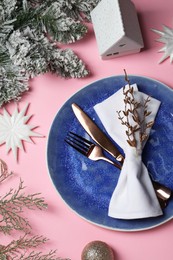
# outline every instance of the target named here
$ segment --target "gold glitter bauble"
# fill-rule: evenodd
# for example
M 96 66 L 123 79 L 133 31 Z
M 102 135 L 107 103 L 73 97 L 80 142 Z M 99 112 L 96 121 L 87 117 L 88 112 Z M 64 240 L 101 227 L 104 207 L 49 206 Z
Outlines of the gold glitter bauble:
M 110 246 L 108 246 L 105 242 L 99 241 L 91 241 L 93 242 L 88 243 L 84 248 L 82 252 L 81 259 L 82 260 L 114 260 L 114 256 L 113 251 Z

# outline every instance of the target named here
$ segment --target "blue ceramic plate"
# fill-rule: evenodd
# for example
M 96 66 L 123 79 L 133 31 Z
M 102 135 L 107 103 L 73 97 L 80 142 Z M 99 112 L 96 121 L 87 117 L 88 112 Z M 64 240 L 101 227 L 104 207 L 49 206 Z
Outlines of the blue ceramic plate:
M 58 112 L 52 124 L 49 135 L 47 150 L 47 158 L 49 173 L 55 187 L 62 198 L 70 208 L 83 218 L 90 222 L 108 229 L 127 231 L 135 231 L 149 229 L 164 223 L 172 218 L 173 214 L 173 199 L 171 199 L 162 216 L 158 217 L 136 220 L 121 220 L 112 218 L 107 215 L 109 202 L 113 191 L 117 183 L 119 175 L 119 170 L 106 162 L 102 161 L 94 162 L 88 159 L 66 144 L 64 140 L 69 130 L 86 137 L 87 135 L 75 117 L 71 108 L 71 104 L 75 102 L 105 131 L 102 125 L 92 107 L 99 102 L 107 98 L 119 89 L 126 84 L 123 76 L 108 77 L 94 82 L 82 89 L 71 97 L 62 107 Z M 149 78 L 137 76 L 129 76 L 131 84 L 137 83 L 139 90 L 161 101 L 161 105 L 158 113 L 148 141 L 143 152 L 143 161 L 147 166 L 154 180 L 158 181 L 173 190 L 173 97 L 173 91 L 162 83 Z

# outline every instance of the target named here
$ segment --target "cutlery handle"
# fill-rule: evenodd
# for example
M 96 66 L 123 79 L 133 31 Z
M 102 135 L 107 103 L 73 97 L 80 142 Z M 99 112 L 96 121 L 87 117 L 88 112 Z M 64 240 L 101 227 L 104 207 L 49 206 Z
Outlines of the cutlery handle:
M 120 169 L 121 171 L 122 165 L 117 163 L 113 161 L 108 159 L 109 158 L 103 157 L 101 159 L 115 166 L 115 167 Z
M 170 189 L 164 186 L 159 183 L 156 182 L 152 180 L 153 186 L 154 188 L 159 201 L 160 201 L 161 207 L 164 208 L 167 206 L 167 202 L 170 198 L 171 197 L 171 193 L 172 193 Z
M 152 180 L 151 176 L 150 176 L 155 192 L 161 207 L 163 210 L 167 205 L 169 199 L 170 199 L 172 192 L 170 189 L 161 184 L 157 182 Z M 111 161 L 109 162 L 113 164 L 115 164 L 113 165 L 120 169 L 122 168 L 122 165 L 118 165 L 118 167 L 117 167 L 117 163 L 115 163 Z

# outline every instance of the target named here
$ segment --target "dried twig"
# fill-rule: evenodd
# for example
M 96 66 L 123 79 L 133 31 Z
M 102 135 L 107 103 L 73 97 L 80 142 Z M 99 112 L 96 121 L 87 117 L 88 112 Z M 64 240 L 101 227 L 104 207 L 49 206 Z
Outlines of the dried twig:
M 8 172 L 8 168 L 6 163 L 1 159 L 0 160 L 0 183 L 1 183 L 5 180 L 10 176 L 14 173 L 12 172 Z
M 40 193 L 26 195 L 26 194 L 21 191 L 25 188 L 22 181 L 20 181 L 19 185 L 17 189 L 17 190 L 10 189 L 5 195 L 0 198 L 0 214 L 1 218 L 0 221 L 0 231 L 4 232 L 5 233 L 9 233 L 12 229 L 19 230 L 26 232 L 31 228 L 29 223 L 27 219 L 22 216 L 21 214 L 24 208 L 33 209 L 42 209 L 47 208 L 47 205 L 42 197 L 40 197 Z
M 56 257 L 55 254 L 56 251 L 52 251 L 52 250 L 48 253 L 43 255 L 41 252 L 36 252 L 31 249 L 36 248 L 41 245 L 47 242 L 47 240 L 45 237 L 39 236 L 33 236 L 29 237 L 29 235 L 25 234 L 25 235 L 20 237 L 18 240 L 14 240 L 6 246 L 0 246 L 0 259 L 6 259 L 10 260 L 13 259 L 30 260 L 56 260 L 60 259 Z M 33 251 L 28 251 L 31 250 Z
M 28 220 L 22 216 L 23 209 L 26 208 L 32 210 L 37 209 L 41 210 L 47 208 L 47 204 L 45 203 L 44 198 L 40 197 L 40 193 L 30 194 L 26 194 L 23 192 L 24 188 L 23 182 L 21 179 L 18 188 L 15 190 L 11 188 L 5 195 L 0 197 L 0 232 L 4 234 L 9 234 L 13 230 L 23 231 L 24 235 L 19 237 L 20 238 L 16 240 L 12 240 L 8 245 L 0 245 L 0 260 L 54 260 L 71 260 L 69 259 L 63 259 L 56 256 L 56 250 L 52 250 L 47 253 L 43 253 L 38 251 L 38 247 L 46 243 L 48 239 L 42 236 L 31 236 L 29 233 L 31 232 L 31 228 L 30 224 Z M 0 183 L 9 177 L 12 173 L 8 173 L 8 168 L 5 162 L 0 159 Z
M 139 140 L 141 144 L 148 138 L 147 129 L 152 127 L 155 121 L 151 121 L 147 122 L 146 118 L 151 114 L 151 111 L 148 111 L 148 103 L 150 102 L 150 98 L 149 96 L 145 99 L 143 104 L 137 101 L 136 100 L 134 94 L 134 90 L 132 86 L 131 85 L 125 70 L 125 79 L 128 83 L 128 89 L 124 87 L 123 90 L 125 107 L 123 111 L 117 111 L 118 115 L 118 119 L 120 120 L 122 125 L 125 125 L 127 129 L 126 132 L 127 137 L 127 141 L 130 146 L 138 148 L 137 147 L 137 142 L 138 138 L 136 138 L 137 133 L 139 136 Z M 143 112 L 142 116 L 141 113 L 139 116 L 139 107 L 141 112 L 142 110 Z

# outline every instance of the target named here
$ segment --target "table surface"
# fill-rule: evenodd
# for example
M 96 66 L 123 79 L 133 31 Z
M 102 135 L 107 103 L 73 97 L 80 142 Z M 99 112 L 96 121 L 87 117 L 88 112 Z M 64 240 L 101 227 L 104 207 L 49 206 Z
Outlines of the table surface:
M 16 162 L 11 152 L 6 155 L 5 145 L 0 146 L 0 158 L 4 160 L 8 164 L 8 168 L 15 173 L 14 177 L 2 184 L 1 191 L 7 191 L 11 187 L 17 187 L 20 178 L 24 181 L 26 193 L 32 193 L 41 192 L 49 206 L 47 210 L 43 211 L 38 210 L 27 212 L 27 217 L 32 226 L 34 234 L 42 235 L 49 238 L 49 242 L 45 245 L 44 250 L 57 249 L 57 255 L 60 257 L 69 258 L 72 260 L 79 260 L 83 249 L 86 244 L 95 240 L 101 240 L 109 244 L 115 252 L 117 260 L 136 260 L 155 259 L 160 260 L 164 259 L 168 260 L 172 260 L 173 220 L 151 230 L 136 232 L 123 232 L 110 230 L 99 227 L 82 219 L 67 206 L 59 196 L 50 179 L 48 172 L 46 158 L 47 141 L 50 128 L 53 120 L 57 112 L 68 98 L 85 86 L 96 80 L 106 77 L 123 74 L 123 68 L 130 74 L 150 77 L 164 83 L 171 88 L 173 88 L 172 73 L 172 65 L 168 59 L 161 64 L 157 64 L 163 54 L 158 52 L 163 45 L 155 40 L 160 37 L 151 31 L 151 28 L 162 30 L 163 24 L 173 28 L 173 0 L 155 0 L 149 1 L 133 0 L 137 10 L 145 47 L 140 53 L 104 61 L 99 57 L 97 45 L 92 25 L 90 23 L 88 33 L 85 38 L 76 43 L 63 47 L 70 47 L 80 56 L 87 65 L 91 73 L 89 77 L 82 79 L 64 79 L 51 74 L 42 75 L 31 80 L 29 92 L 23 95 L 18 107 L 22 109 L 26 103 L 30 104 L 28 111 L 28 115 L 33 115 L 29 123 L 39 127 L 35 130 L 46 137 L 42 138 L 33 138 L 34 143 L 30 143 L 24 142 L 25 151 L 19 151 L 19 160 Z M 11 103 L 5 107 L 9 112 L 13 112 L 16 104 Z M 1 244 L 5 244 L 9 237 L 1 238 Z

